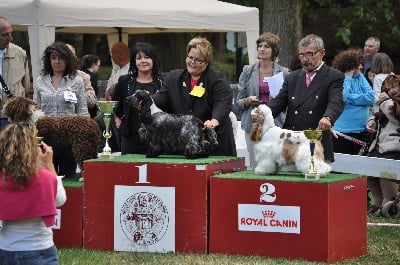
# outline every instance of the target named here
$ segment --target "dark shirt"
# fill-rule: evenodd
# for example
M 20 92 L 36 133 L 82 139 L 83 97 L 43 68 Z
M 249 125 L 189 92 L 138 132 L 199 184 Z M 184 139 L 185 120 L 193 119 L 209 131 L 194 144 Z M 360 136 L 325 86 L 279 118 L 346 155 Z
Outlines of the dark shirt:
M 141 126 L 138 110 L 130 106 L 126 99 L 127 97 L 131 95 L 137 90 L 146 90 L 152 95 L 159 91 L 160 87 L 160 82 L 156 81 L 149 83 L 140 83 L 136 81 L 136 77 L 129 74 L 120 77 L 113 93 L 112 100 L 119 101 L 114 111 L 117 116 L 121 119 L 121 124 L 119 130 L 120 135 L 122 136 L 121 149 L 121 154 L 134 153 L 144 154 L 146 151 L 146 147 L 144 143 L 141 143 L 139 136 L 138 131 Z
M 168 113 L 177 114 L 191 114 L 203 121 L 214 119 L 219 120 L 219 125 L 216 130 L 218 141 L 218 149 L 211 155 L 217 155 L 236 156 L 236 149 L 231 120 L 230 121 L 229 114 L 232 108 L 232 102 L 233 94 L 228 81 L 223 74 L 208 67 L 202 74 L 200 78 L 197 82 L 197 85 L 202 86 L 205 92 L 202 96 L 198 97 L 190 95 L 191 76 L 186 69 L 180 69 L 171 71 L 166 78 L 165 86 L 161 89 L 160 93 L 154 96 L 155 104 Z

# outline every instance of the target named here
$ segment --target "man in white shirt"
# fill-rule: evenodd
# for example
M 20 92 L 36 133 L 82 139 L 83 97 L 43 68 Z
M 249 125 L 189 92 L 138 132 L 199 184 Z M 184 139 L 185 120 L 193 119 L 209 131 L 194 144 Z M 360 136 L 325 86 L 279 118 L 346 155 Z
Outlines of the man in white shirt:
M 117 83 L 120 76 L 128 74 L 130 63 L 129 50 L 128 45 L 122 42 L 118 42 L 113 45 L 111 49 L 111 57 L 114 63 L 112 73 L 107 83 L 107 87 L 105 95 L 105 99 L 109 100 L 111 99 L 112 93 Z
M 363 66 L 363 73 L 367 79 L 367 80 L 371 85 L 372 86 L 374 74 L 369 72 L 372 65 L 373 58 L 378 52 L 380 48 L 380 40 L 376 37 L 368 37 L 365 42 L 363 52 L 364 63 Z
M 11 24 L 6 18 L 0 16 L 0 54 L 2 55 L 0 59 L 0 73 L 11 94 L 15 96 L 26 96 L 30 88 L 30 75 L 26 51 L 11 42 L 13 39 L 12 35 L 13 31 Z M 5 93 L 1 84 L 0 85 L 0 130 L 8 124 L 7 116 L 6 118 L 2 112 L 3 105 L 9 96 Z

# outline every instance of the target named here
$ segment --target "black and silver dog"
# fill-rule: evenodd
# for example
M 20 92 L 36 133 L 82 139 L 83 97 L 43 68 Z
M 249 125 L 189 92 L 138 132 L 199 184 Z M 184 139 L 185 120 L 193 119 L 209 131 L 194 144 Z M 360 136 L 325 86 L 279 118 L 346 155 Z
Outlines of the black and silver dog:
M 142 125 L 139 131 L 139 135 L 142 142 L 145 143 L 147 148 L 146 157 L 157 157 L 162 154 L 178 154 L 183 155 L 189 159 L 194 159 L 202 157 L 207 157 L 214 151 L 218 144 L 216 132 L 212 129 L 205 129 L 202 121 L 194 116 L 190 115 L 183 115 L 169 114 L 164 112 L 156 106 L 153 100 L 147 91 L 142 90 L 138 90 L 132 95 L 127 98 L 132 107 L 138 109 Z

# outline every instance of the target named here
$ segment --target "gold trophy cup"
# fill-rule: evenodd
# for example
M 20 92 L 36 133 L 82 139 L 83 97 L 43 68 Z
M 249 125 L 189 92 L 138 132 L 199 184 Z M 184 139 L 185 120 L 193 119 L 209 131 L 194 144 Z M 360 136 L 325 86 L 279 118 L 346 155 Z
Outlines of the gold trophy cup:
M 314 161 L 314 157 L 315 145 L 320 138 L 322 134 L 322 131 L 320 130 L 304 130 L 304 133 L 306 137 L 310 140 L 310 148 L 311 158 L 310 156 L 311 162 L 310 167 L 306 174 L 305 175 L 305 179 L 314 180 L 316 180 L 320 178 L 319 174 L 315 167 Z
M 108 141 L 111 138 L 112 134 L 109 128 L 110 126 L 110 116 L 112 115 L 114 107 L 115 107 L 118 101 L 97 101 L 99 108 L 100 112 L 104 115 L 103 119 L 105 124 L 105 131 L 103 131 L 103 136 L 105 139 L 105 148 L 104 146 L 103 151 L 100 155 L 100 158 L 105 159 L 112 159 L 113 157 Z

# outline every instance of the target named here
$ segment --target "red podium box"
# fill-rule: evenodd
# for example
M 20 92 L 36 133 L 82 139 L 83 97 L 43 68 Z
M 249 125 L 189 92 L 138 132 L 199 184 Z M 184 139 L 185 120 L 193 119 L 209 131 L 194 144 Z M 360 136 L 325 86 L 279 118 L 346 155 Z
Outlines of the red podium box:
M 82 183 L 76 182 L 72 184 L 74 186 L 68 186 L 70 181 L 64 181 L 64 186 L 66 191 L 67 199 L 66 203 L 62 206 L 58 208 L 60 210 L 59 223 L 60 221 L 59 228 L 53 228 L 53 237 L 56 247 L 83 247 L 83 192 Z
M 304 259 L 311 261 L 332 262 L 358 257 L 366 254 L 367 248 L 366 183 L 366 178 L 347 174 L 330 174 L 325 178 L 318 180 L 304 180 L 304 176 L 298 173 L 283 172 L 278 176 L 257 176 L 251 171 L 246 171 L 210 177 L 210 253 L 219 253 L 239 255 L 257 255 L 275 258 Z
M 231 157 L 211 157 L 202 159 L 188 160 L 180 156 L 162 156 L 158 158 L 147 158 L 143 155 L 122 155 L 106 161 L 100 159 L 85 161 L 84 210 L 84 234 L 83 247 L 90 249 L 114 250 L 114 189 L 116 185 L 129 186 L 142 186 L 175 187 L 175 252 L 208 253 L 208 226 L 209 180 L 211 175 L 235 171 L 244 169 L 244 159 Z M 138 167 L 147 164 L 147 176 L 141 176 Z

